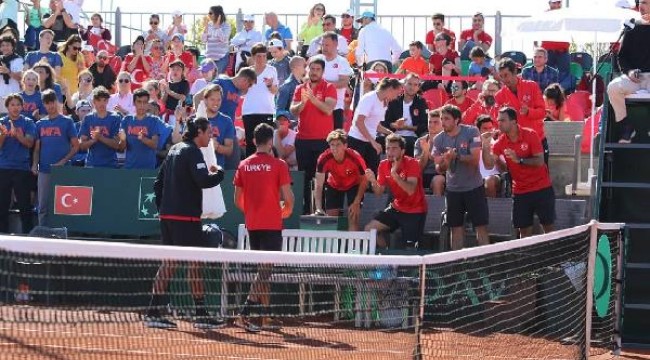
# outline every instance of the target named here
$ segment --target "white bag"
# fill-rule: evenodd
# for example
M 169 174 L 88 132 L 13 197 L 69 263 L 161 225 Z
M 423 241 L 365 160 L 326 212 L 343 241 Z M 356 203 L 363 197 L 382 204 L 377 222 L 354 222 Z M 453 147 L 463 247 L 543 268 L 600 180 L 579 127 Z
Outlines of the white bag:
M 202 209 L 203 209 L 201 219 L 216 219 L 222 217 L 227 211 L 223 197 L 222 191 L 220 185 L 203 190 Z M 213 140 L 208 143 L 208 147 L 200 148 L 208 169 L 212 166 L 216 166 L 217 162 Z M 197 112 L 197 116 L 207 117 L 205 106 L 202 101 L 199 105 Z

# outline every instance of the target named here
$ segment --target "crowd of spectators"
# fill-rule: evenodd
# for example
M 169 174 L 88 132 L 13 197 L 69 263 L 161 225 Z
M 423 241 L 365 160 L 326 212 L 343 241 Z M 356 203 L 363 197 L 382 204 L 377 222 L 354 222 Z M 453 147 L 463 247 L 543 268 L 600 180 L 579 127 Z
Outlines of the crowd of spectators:
M 47 225 L 48 178 L 52 166 L 121 167 L 128 169 L 156 169 L 173 143 L 179 142 L 189 116 L 204 116 L 210 120 L 219 166 L 235 170 L 239 161 L 254 152 L 253 129 L 262 122 L 276 127 L 275 151 L 291 168 L 305 171 L 304 214 L 339 211 L 343 204 L 337 191 L 347 193 L 349 204 L 356 206 L 365 191 L 336 188 L 337 180 L 327 170 L 337 165 L 323 165 L 319 159 L 329 150 L 336 161 L 352 155 L 354 167 L 334 176 L 352 176 L 356 185 L 378 194 L 388 187 L 395 198 L 367 227 L 389 232 L 403 226 L 404 240 L 414 241 L 420 236 L 426 207 L 421 204 L 425 191 L 447 197 L 447 220 L 452 229 L 452 248 L 461 248 L 466 212 L 476 228 L 480 245 L 488 242 L 486 197 L 502 196 L 503 172 L 510 172 L 516 208 L 524 214 L 515 223 L 522 235 L 529 235 L 533 213 L 540 215 L 545 230 L 550 230 L 555 216 L 548 201 L 548 144 L 544 132 L 544 121 L 566 121 L 565 96 L 575 88 L 575 80 L 564 83 L 568 49 L 563 44 L 543 42 L 535 51 L 529 66 L 492 52 L 493 37 L 486 31 L 484 15 L 475 13 L 471 27 L 456 33 L 446 27 L 443 13 L 431 16 L 433 29 L 408 45 L 408 56 L 393 35 L 377 22 L 374 12 L 330 14 L 320 2 L 311 7 L 305 23 L 293 32 L 273 12 L 265 14 L 265 32 L 250 14 L 243 17 L 243 29 L 234 32 L 222 6 L 211 6 L 201 24 L 203 51 L 184 45 L 188 30 L 181 11 L 174 12 L 171 24 L 162 24 L 159 14 L 149 16 L 149 28 L 136 38 L 123 58 L 116 54 L 109 29 L 105 28 L 100 14 L 93 14 L 86 25 L 78 17 L 83 1 L 51 0 L 46 8 L 37 0 L 25 10 L 26 32 L 20 38 L 16 18 L 11 18 L 0 36 L 0 187 L 0 232 L 8 231 L 7 214 L 12 201 L 21 212 L 26 233 L 32 225 L 28 215 L 36 205 L 40 225 Z M 432 91 L 440 93 L 447 101 L 434 107 L 426 95 Z M 319 192 L 313 209 L 311 180 L 316 178 Z M 393 73 L 404 75 L 402 80 L 380 75 Z M 467 71 L 462 69 L 461 61 L 471 61 Z M 558 1 L 550 0 L 550 9 L 556 8 Z

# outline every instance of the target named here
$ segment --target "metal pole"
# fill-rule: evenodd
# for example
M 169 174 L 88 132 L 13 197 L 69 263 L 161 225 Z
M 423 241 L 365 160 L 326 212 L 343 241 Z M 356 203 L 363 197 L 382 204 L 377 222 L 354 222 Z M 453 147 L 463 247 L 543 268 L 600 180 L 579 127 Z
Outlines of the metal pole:
M 501 54 L 502 50 L 502 15 L 500 11 L 497 11 L 495 17 L 495 41 L 494 56 Z
M 115 11 L 115 44 L 117 48 L 121 47 L 122 26 L 122 22 L 121 11 L 120 7 L 117 7 Z

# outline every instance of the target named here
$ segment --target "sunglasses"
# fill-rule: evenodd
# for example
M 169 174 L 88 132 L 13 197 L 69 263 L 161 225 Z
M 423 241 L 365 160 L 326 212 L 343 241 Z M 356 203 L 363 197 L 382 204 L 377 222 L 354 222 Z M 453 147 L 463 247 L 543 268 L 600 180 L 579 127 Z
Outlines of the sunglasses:
M 151 24 L 149 25 L 158 25 L 159 23 L 160 22 L 153 21 L 149 23 Z
M 84 78 L 80 80 L 82 82 L 91 83 L 93 80 L 90 78 Z
M 73 50 L 80 51 L 82 50 L 82 47 L 72 47 Z
M 118 82 L 121 83 L 130 83 L 130 79 L 119 79 Z
M 98 59 L 102 60 L 106 60 L 109 58 L 106 56 L 98 56 Z
M 313 10 L 318 11 L 323 11 L 324 13 L 325 9 L 323 8 L 318 7 Z

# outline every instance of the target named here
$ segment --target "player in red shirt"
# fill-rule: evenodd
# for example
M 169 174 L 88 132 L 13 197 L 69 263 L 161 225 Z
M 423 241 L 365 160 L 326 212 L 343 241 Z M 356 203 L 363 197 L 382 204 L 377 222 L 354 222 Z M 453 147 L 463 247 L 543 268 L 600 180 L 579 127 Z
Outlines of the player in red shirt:
M 315 215 L 339 216 L 344 206 L 344 200 L 347 195 L 348 209 L 348 231 L 357 231 L 359 227 L 360 206 L 367 187 L 367 182 L 365 176 L 366 164 L 360 154 L 354 150 L 347 147 L 347 135 L 339 129 L 330 133 L 327 138 L 329 147 L 318 159 L 317 166 L 315 192 L 315 202 L 316 210 Z M 325 212 L 322 208 L 323 192 L 325 196 Z
M 254 139 L 256 146 L 256 152 L 240 163 L 233 181 L 235 188 L 234 192 L 235 204 L 245 215 L 245 222 L 249 237 L 251 250 L 282 251 L 282 219 L 288 218 L 292 212 L 294 201 L 288 165 L 282 160 L 273 157 L 273 129 L 270 125 L 262 123 L 257 126 L 254 131 Z M 250 332 L 258 332 L 264 329 L 276 329 L 281 326 L 280 322 L 269 317 L 270 293 L 270 285 L 268 281 L 271 275 L 273 264 L 261 264 L 258 268 L 258 274 L 255 281 L 251 285 L 249 295 L 238 317 L 235 321 L 235 325 L 244 328 Z M 252 310 L 261 306 L 260 324 L 256 324 L 247 318 Z M 284 201 L 282 205 L 280 199 Z
M 497 107 L 512 107 L 518 112 L 518 124 L 522 127 L 529 128 L 535 131 L 541 140 L 544 151 L 544 162 L 548 164 L 549 149 L 544 130 L 544 119 L 546 115 L 546 107 L 541 90 L 536 82 L 522 79 L 517 76 L 517 65 L 511 58 L 503 58 L 499 62 L 497 66 L 501 80 L 504 86 L 497 92 L 495 96 Z
M 499 110 L 498 116 L 499 128 L 501 134 L 490 151 L 492 132 L 487 132 L 481 135 L 483 151 L 482 155 L 485 166 L 488 170 L 494 168 L 495 163 L 502 170 L 507 169 L 510 173 L 513 183 L 513 205 L 512 214 L 514 227 L 518 229 L 521 238 L 532 235 L 533 217 L 536 213 L 545 233 L 552 231 L 555 218 L 555 197 L 547 166 L 544 161 L 542 145 L 538 135 L 534 131 L 520 126 L 517 120 L 517 111 L 509 106 Z
M 335 86 L 325 81 L 323 77 L 325 66 L 325 60 L 318 58 L 309 60 L 309 81 L 297 86 L 295 90 L 290 110 L 292 114 L 298 118 L 298 127 L 295 144 L 298 169 L 305 172 L 303 214 L 310 214 L 311 192 L 310 183 L 316 172 L 316 162 L 321 153 L 329 146 L 325 140 L 334 127 L 333 113 L 337 100 L 337 90 Z
M 366 169 L 366 177 L 373 191 L 377 195 L 383 194 L 387 185 L 393 195 L 393 199 L 388 208 L 382 211 L 365 227 L 366 232 L 376 228 L 378 233 L 377 240 L 377 247 L 385 247 L 389 245 L 385 238 L 378 234 L 385 231 L 392 232 L 401 227 L 402 237 L 396 248 L 401 249 L 405 247 L 408 241 L 418 243 L 423 232 L 427 209 L 422 182 L 422 173 L 418 160 L 404 155 L 405 151 L 405 140 L 400 135 L 392 134 L 386 137 L 386 159 L 380 162 L 376 179 L 372 169 Z

